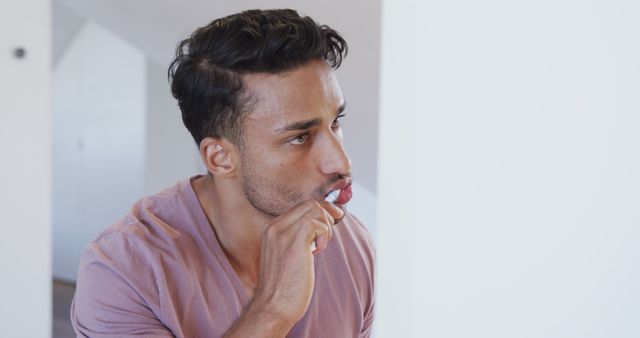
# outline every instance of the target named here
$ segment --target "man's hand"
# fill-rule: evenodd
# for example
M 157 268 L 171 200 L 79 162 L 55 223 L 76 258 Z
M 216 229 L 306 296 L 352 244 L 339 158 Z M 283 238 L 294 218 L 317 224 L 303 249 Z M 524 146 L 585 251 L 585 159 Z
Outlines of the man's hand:
M 341 209 L 328 202 L 311 200 L 301 203 L 276 219 L 268 226 L 262 237 L 260 264 L 259 281 L 252 301 L 243 314 L 234 324 L 224 337 L 256 336 L 251 333 L 266 337 L 284 337 L 307 310 L 312 296 L 315 277 L 314 273 L 313 254 L 323 251 L 332 237 L 333 226 L 336 219 L 341 219 L 344 213 Z M 315 239 L 318 248 L 312 253 L 310 246 Z

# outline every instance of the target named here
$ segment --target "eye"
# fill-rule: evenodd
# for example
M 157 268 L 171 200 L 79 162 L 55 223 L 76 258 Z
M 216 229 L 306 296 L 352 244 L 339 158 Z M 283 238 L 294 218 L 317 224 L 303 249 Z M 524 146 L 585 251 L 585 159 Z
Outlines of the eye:
M 299 135 L 288 140 L 288 144 L 289 143 L 293 145 L 301 145 L 305 143 L 309 140 L 310 137 L 308 133 L 304 133 L 304 134 Z
M 341 114 L 336 117 L 336 118 L 332 123 L 332 128 L 335 129 L 339 128 L 341 125 L 341 120 L 345 115 L 346 114 Z

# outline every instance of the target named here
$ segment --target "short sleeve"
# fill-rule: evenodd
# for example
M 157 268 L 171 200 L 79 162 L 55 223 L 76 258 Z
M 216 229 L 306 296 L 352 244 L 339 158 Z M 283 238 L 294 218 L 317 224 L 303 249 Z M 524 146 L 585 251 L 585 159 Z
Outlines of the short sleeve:
M 71 322 L 78 337 L 173 337 L 173 335 L 162 323 L 155 314 L 153 309 L 154 305 L 154 285 L 145 285 L 144 281 L 153 281 L 153 272 L 135 240 L 127 237 L 121 233 L 111 233 L 100 237 L 85 250 L 81 259 L 75 294 L 71 309 Z

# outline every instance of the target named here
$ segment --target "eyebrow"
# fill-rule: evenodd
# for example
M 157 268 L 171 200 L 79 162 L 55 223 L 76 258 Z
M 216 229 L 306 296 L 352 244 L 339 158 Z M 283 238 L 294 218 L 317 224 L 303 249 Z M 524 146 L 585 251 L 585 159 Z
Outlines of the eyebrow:
M 305 130 L 321 124 L 322 120 L 319 118 L 314 118 L 316 119 L 305 120 L 292 123 L 285 126 L 276 130 L 280 133 L 291 131 L 300 130 Z M 346 102 L 345 102 L 337 109 L 336 116 L 340 115 L 346 108 Z

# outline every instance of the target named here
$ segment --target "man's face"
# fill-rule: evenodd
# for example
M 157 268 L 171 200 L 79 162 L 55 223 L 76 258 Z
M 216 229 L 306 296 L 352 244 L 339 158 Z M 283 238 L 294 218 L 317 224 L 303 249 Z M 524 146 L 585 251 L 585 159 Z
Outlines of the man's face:
M 335 203 L 343 209 L 351 196 L 351 163 L 343 148 L 340 121 L 345 104 L 340 87 L 332 70 L 324 61 L 313 61 L 282 74 L 248 74 L 243 77 L 248 92 L 256 100 L 243 123 L 244 142 L 240 169 L 243 189 L 248 200 L 257 209 L 269 215 L 278 216 L 297 204 L 308 199 L 321 200 L 332 190 L 341 188 L 343 192 Z

